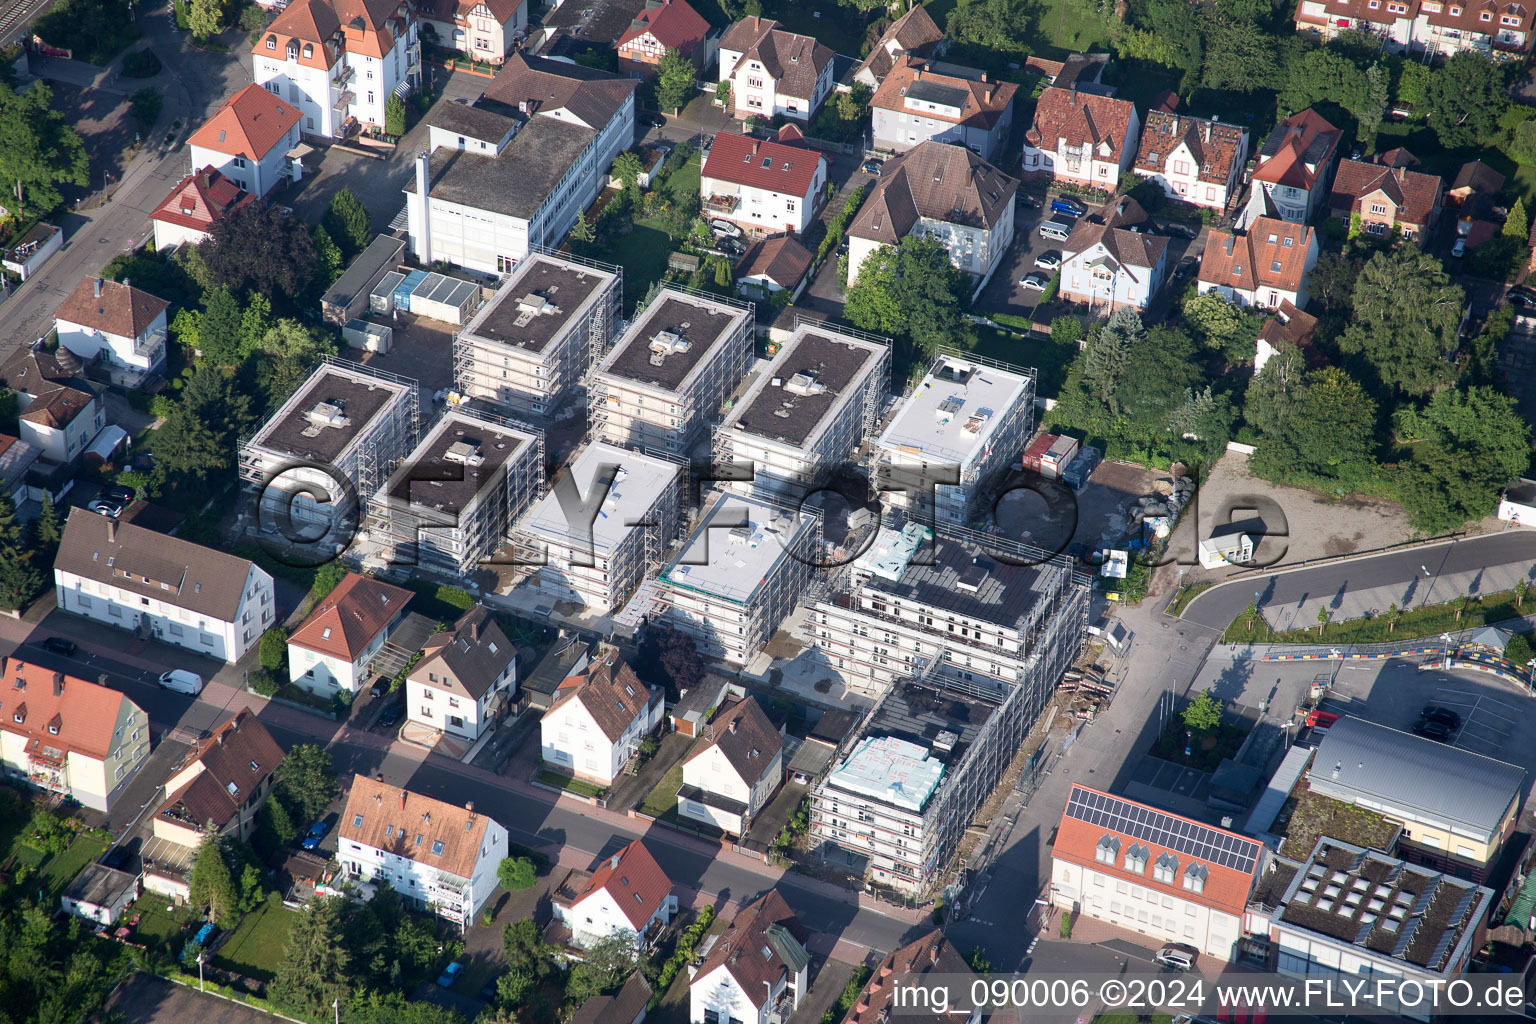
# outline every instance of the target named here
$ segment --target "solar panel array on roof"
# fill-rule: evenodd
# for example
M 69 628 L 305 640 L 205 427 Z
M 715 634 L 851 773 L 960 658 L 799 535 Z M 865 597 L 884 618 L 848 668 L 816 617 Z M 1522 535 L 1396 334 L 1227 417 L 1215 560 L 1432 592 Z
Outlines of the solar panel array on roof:
M 1070 817 L 1203 860 L 1246 873 L 1253 873 L 1261 851 L 1258 843 L 1114 797 L 1074 787 L 1065 813 Z

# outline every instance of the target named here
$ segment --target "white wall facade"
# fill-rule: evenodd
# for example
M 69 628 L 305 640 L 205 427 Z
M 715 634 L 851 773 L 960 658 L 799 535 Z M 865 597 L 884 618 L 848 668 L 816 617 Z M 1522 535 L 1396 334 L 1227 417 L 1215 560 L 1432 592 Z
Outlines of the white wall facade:
M 195 145 L 190 147 L 193 172 L 211 165 L 238 187 L 259 197 L 265 195 L 285 180 L 299 180 L 302 168 L 298 161 L 290 161 L 285 155 L 302 140 L 302 121 L 293 126 L 285 136 L 257 160 Z
M 466 926 L 472 923 L 498 886 L 497 867 L 508 854 L 508 835 L 506 827 L 489 818 L 471 878 L 451 875 L 437 867 L 347 839 L 339 839 L 337 857 L 343 873 L 361 881 L 387 880 L 397 893 L 415 906 L 432 911 L 449 921 Z
M 1121 308 L 1144 309 L 1161 286 L 1166 268 L 1166 249 L 1155 267 L 1106 266 L 1093 264 L 1102 258 L 1112 259 L 1101 241 L 1070 257 L 1061 266 L 1060 295 L 1074 301 L 1087 302 L 1091 308 L 1112 310 Z
M 511 51 L 513 43 L 528 25 L 528 2 L 523 0 L 507 23 L 499 22 L 484 3 L 476 4 L 467 17 L 456 15 L 453 21 L 434 19 L 423 19 L 423 25 L 431 25 L 435 31 L 438 45 L 470 54 L 474 59 L 498 63 Z
M 103 358 L 126 370 L 147 373 L 160 369 L 164 365 L 167 336 L 167 313 L 163 310 L 139 336 L 130 337 L 106 332 L 64 320 L 56 320 L 59 343 L 71 352 L 85 360 L 93 358 L 99 353 L 104 353 Z M 201 232 L 189 231 L 189 234 L 201 236 Z M 157 240 L 160 225 L 157 224 Z
M 988 160 L 992 160 L 1002 139 L 1006 137 L 1013 121 L 1013 104 L 1010 103 L 990 130 L 979 126 L 959 124 L 952 120 L 926 116 L 907 109 L 895 110 L 883 107 L 872 107 L 872 129 L 875 148 L 899 153 L 904 152 L 925 141 L 964 145 Z
M 1207 955 L 1226 961 L 1235 960 L 1237 944 L 1242 935 L 1242 919 L 1198 901 L 1184 898 L 1109 875 L 1060 858 L 1053 858 L 1051 897 L 1054 906 L 1066 910 L 1076 908 L 1085 916 L 1150 936 L 1159 941 L 1188 943 Z
M 1140 117 L 1133 109 L 1125 135 L 1118 147 L 1118 158 L 1107 142 L 1095 147 L 1085 143 L 1082 147 L 1071 146 L 1061 139 L 1054 140 L 1054 146 L 1049 149 L 1033 147 L 1026 142 L 1023 148 L 1023 172 L 1049 172 L 1054 180 L 1090 186 L 1113 191 L 1117 186 L 1120 174 L 1133 164 L 1137 152 L 1136 143 L 1140 133 Z
M 253 50 L 252 80 L 300 109 L 303 116 L 300 125 L 304 134 L 331 137 L 341 135 L 348 115 L 364 125 L 384 126 L 387 97 L 403 82 L 420 80 L 419 23 L 413 18 L 406 32 L 383 59 L 345 51 L 329 68 L 315 68 L 299 63 L 300 50 L 287 51 L 280 45 L 268 50 L 264 33 Z
M 541 755 L 545 761 L 570 770 L 577 776 L 604 785 L 610 784 L 637 750 L 640 740 L 654 731 L 660 725 L 664 702 L 659 699 L 651 703 L 632 720 L 618 740 L 612 742 L 594 720 L 579 698 L 571 698 L 546 713 L 541 722 Z
M 771 995 L 766 985 L 761 992 L 746 993 L 725 963 L 695 978 L 690 983 L 690 1024 L 704 1024 L 707 1013 L 714 1012 L 714 1019 L 722 1024 L 735 1020 L 748 1024 L 769 1024 L 770 1013 L 786 990 L 792 992 L 792 1005 L 798 1007 L 806 991 L 807 969 L 779 977 L 773 985 Z
M 678 803 L 679 814 L 714 826 L 734 835 L 743 835 L 750 822 L 771 798 L 783 776 L 782 749 L 763 764 L 763 772 L 754 780 L 743 779 L 716 745 L 710 747 L 702 754 L 683 765 L 683 783 L 746 805 L 746 814 L 735 814 L 723 808 L 680 797 Z
M 799 236 L 814 221 L 826 180 L 826 160 L 820 160 L 807 191 L 797 196 L 713 178 L 700 178 L 700 199 L 707 204 L 712 196 L 734 196 L 739 200 L 734 209 L 729 211 L 705 208 L 704 215 L 711 219 L 722 219 L 738 225 L 756 235 L 770 235 L 787 231 Z
M 406 714 L 408 720 L 471 742 L 478 740 L 493 721 L 492 712 L 497 696 L 504 691 L 509 693 L 516 688 L 516 661 L 512 661 L 478 700 L 432 685 L 430 681 L 413 678 L 406 679 Z
M 833 61 L 829 60 L 818 76 L 811 97 L 793 97 L 780 91 L 776 81 L 757 60 L 742 62 L 743 52 L 721 48 L 719 52 L 719 82 L 730 82 L 730 94 L 737 118 L 744 119 L 753 115 L 769 120 L 780 115 L 808 123 L 814 116 L 833 88 Z
M 78 457 L 104 426 L 104 404 L 98 397 L 60 429 L 22 418 L 18 420 L 18 439 L 39 448 L 43 457 L 59 463 L 69 463 Z
M 643 945 L 643 938 L 654 922 L 659 921 L 663 927 L 677 910 L 677 896 L 669 894 L 645 923 L 638 930 L 607 889 L 596 889 L 584 899 L 565 908 L 557 902 L 552 904 L 553 916 L 570 928 L 572 943 L 579 948 L 584 948 L 616 932 L 635 937 L 637 945 Z

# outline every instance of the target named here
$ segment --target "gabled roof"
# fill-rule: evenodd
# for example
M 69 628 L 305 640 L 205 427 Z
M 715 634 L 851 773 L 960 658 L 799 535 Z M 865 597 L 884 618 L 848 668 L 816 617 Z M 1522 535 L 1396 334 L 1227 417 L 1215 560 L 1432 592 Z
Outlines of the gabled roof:
M 746 16 L 729 27 L 718 45 L 720 51 L 738 51 L 743 54 L 729 73 L 731 77 L 742 64 L 755 61 L 762 65 L 767 75 L 776 82 L 778 92 L 797 98 L 810 100 L 821 72 L 833 58 L 833 51 L 813 38 L 784 30 L 772 19 Z
M 136 338 L 148 329 L 169 306 L 168 301 L 125 283 L 86 276 L 57 310 L 54 319 L 129 338 Z M 96 294 L 97 280 L 100 280 L 101 295 Z
M 654 857 L 640 840 L 634 840 L 618 852 L 604 859 L 572 902 L 573 908 L 598 891 L 606 891 L 637 930 L 643 928 L 671 895 L 672 883 Z
M 795 197 L 804 197 L 811 188 L 818 170 L 826 159 L 820 152 L 805 146 L 777 140 L 761 140 L 728 132 L 721 132 L 716 135 L 702 172 L 702 177 L 760 189 Z
M 972 75 L 958 75 L 939 70 L 930 62 L 917 58 L 905 58 L 896 62 L 871 99 L 871 106 L 895 111 L 918 110 L 921 117 L 990 131 L 998 122 L 1013 100 L 1018 88 L 1017 84 L 990 80 L 986 72 L 976 72 Z M 944 111 L 908 106 L 928 100 L 946 108 L 958 108 L 960 112 L 957 116 Z
M 1060 140 L 1073 147 L 1091 146 L 1094 157 L 1118 161 L 1127 141 L 1127 131 L 1135 110 L 1132 102 L 1094 93 L 1052 86 L 1044 90 L 1038 99 L 1033 125 L 1026 134 L 1027 144 L 1038 149 L 1055 151 Z M 1101 154 L 1098 147 L 1105 143 L 1110 148 L 1107 155 Z
M 1248 292 L 1264 287 L 1293 292 L 1298 290 L 1305 275 L 1307 254 L 1314 243 L 1313 228 L 1274 218 L 1260 217 L 1251 222 L 1245 236 L 1213 231 L 1209 234 L 1201 260 L 1198 280 Z
M 813 255 L 790 234 L 781 234 L 758 240 L 750 247 L 741 259 L 736 269 L 737 278 L 766 277 L 784 288 L 793 288 L 804 277 L 813 260 Z
M 411 591 L 356 573 L 349 573 L 289 637 L 288 644 L 352 662 L 365 651 L 377 635 L 401 613 L 414 595 Z
M 717 748 L 739 777 L 750 786 L 760 778 L 783 747 L 782 738 L 754 698 L 746 697 L 721 710 L 705 728 L 703 743 L 696 746 L 684 761 L 685 765 L 705 755 L 709 750 Z
M 856 215 L 847 235 L 887 244 L 897 244 L 922 217 L 949 223 L 994 227 L 1011 204 L 1019 183 L 963 146 L 927 141 L 886 163 L 885 172 L 874 193 Z
M 568 62 L 533 56 L 518 52 L 509 57 L 482 96 L 516 110 L 525 102 L 528 106 L 527 114 L 535 114 L 566 109 L 594 130 L 601 131 L 618 113 L 640 84 L 638 80 L 622 78 L 616 75 Z
M 1379 192 L 1396 208 L 1396 221 L 1416 226 L 1427 225 L 1440 200 L 1442 181 L 1438 176 L 1408 170 L 1402 167 L 1390 167 L 1354 160 L 1343 160 L 1340 164 L 1334 178 L 1330 195 L 1330 205 L 1336 211 L 1353 212 L 1361 209 L 1364 201 Z
M 409 677 L 412 681 L 446 690 L 453 690 L 478 700 L 516 658 L 516 649 L 484 606 L 476 605 L 463 615 L 450 630 L 434 634 L 423 648 L 423 656 Z M 431 681 L 431 675 L 437 675 L 437 681 Z
M 1279 122 L 1266 139 L 1258 154 L 1258 165 L 1252 180 L 1310 190 L 1335 153 L 1342 133 L 1310 108 Z
M 797 973 L 810 961 L 804 945 L 808 935 L 776 888 L 739 911 L 727 930 L 719 937 L 693 976 L 697 982 L 724 965 L 753 1006 L 760 1009 L 770 987 L 776 988 L 780 978 Z
M 570 1020 L 570 1024 L 633 1024 L 644 1015 L 653 991 L 639 970 L 631 974 L 619 992 L 612 996 L 604 995 L 592 996 L 582 1003 Z
M 208 166 L 194 174 L 184 177 L 155 209 L 150 219 L 208 233 L 214 222 L 233 210 L 255 201 L 255 196 L 242 190 L 213 166 Z
M 0 656 L 0 731 L 24 737 L 29 753 L 45 754 L 48 747 L 65 754 L 73 752 L 98 760 L 107 759 L 120 740 L 114 733 L 121 718 L 140 709 L 119 691 L 12 657 Z
M 663 48 L 676 48 L 685 56 L 690 56 L 695 48 L 703 41 L 709 31 L 709 23 L 684 0 L 665 0 L 657 7 L 647 6 L 637 14 L 631 25 L 615 44 L 619 49 L 632 40 L 649 32 Z
M 1388 167 L 1397 167 L 1410 168 L 1418 166 L 1420 162 L 1410 151 L 1403 147 L 1397 147 L 1378 154 L 1375 159 L 1376 163 Z
M 1283 299 L 1274 314 L 1265 321 L 1259 333 L 1259 339 L 1278 350 L 1287 345 L 1300 348 L 1310 369 L 1321 364 L 1321 354 L 1312 343 L 1315 338 L 1318 319 L 1299 309 L 1288 299 Z
M 190 759 L 201 763 L 202 770 L 167 799 L 158 812 L 162 814 L 179 809 L 191 820 L 201 825 L 210 821 L 220 829 L 235 817 L 241 807 L 269 778 L 283 758 L 283 751 L 262 723 L 247 707 L 198 744 L 196 752 Z
M 1227 184 L 1235 167 L 1241 164 L 1246 155 L 1246 130 L 1234 125 L 1157 110 L 1149 110 L 1143 125 L 1135 169 L 1153 173 L 1162 173 L 1167 166 L 1169 158 L 1181 145 L 1187 149 L 1190 159 L 1198 172 L 1198 180 L 1218 184 Z
M 881 961 L 844 1019 L 844 1024 L 872 1024 L 900 1018 L 904 1012 L 907 1020 L 927 1022 L 965 1019 L 969 1014 L 946 1015 L 911 1010 L 890 1012 L 898 980 L 906 986 L 923 986 L 925 977 L 935 975 L 935 982 L 955 986 L 958 979 L 974 978 L 975 972 L 939 929 L 934 930 L 892 953 Z
M 1505 181 L 1504 176 L 1480 160 L 1475 160 L 1462 165 L 1449 191 L 1466 195 L 1477 193 L 1495 194 L 1501 190 Z
M 283 145 L 290 130 L 299 123 L 302 115 L 298 109 L 263 87 L 252 84 L 233 95 L 190 138 L 189 145 L 259 162 L 277 146 Z
M 1139 270 L 1151 271 L 1164 258 L 1169 240 L 1164 236 L 1131 231 L 1130 227 L 1145 224 L 1148 219 L 1146 212 L 1134 199 L 1123 196 L 1079 219 L 1063 246 L 1064 253 L 1069 260 L 1101 243 L 1110 257 L 1136 277 Z
M 411 792 L 359 774 L 354 776 L 338 832 L 340 837 L 415 861 L 465 879 L 472 878 L 490 819 L 466 806 L 449 803 Z
M 21 394 L 37 397 L 61 385 L 71 385 L 95 393 L 91 385 L 79 374 L 81 367 L 78 357 L 62 346 L 51 348 L 35 347 L 18 349 L 0 365 L 0 383 Z
M 54 430 L 63 429 L 93 407 L 95 400 L 94 393 L 71 382 L 46 391 L 35 398 L 19 416 L 20 420 Z
M 298 0 L 288 6 L 258 38 L 252 48 L 254 54 L 272 57 L 275 51 L 267 46 L 267 39 L 276 37 L 275 59 L 283 59 L 288 41 L 293 40 L 299 44 L 299 62 L 310 68 L 329 68 L 346 51 L 377 58 L 388 55 L 416 17 L 412 2 L 404 3 L 405 14 L 398 13 L 401 6 L 396 0 Z M 307 42 L 311 50 L 302 49 Z
M 870 52 L 868 57 L 855 69 L 855 77 L 867 71 L 878 81 L 882 81 L 900 56 L 929 56 L 943 39 L 943 34 L 923 4 L 917 4 L 890 25 Z
M 634 720 L 644 714 L 647 708 L 661 700 L 661 691 L 649 687 L 638 679 L 631 667 L 620 658 L 616 650 L 610 650 L 593 661 L 580 673 L 563 680 L 556 691 L 554 701 L 544 717 L 550 716 L 573 700 L 581 705 L 610 741 L 617 741 Z
M 468 19 L 477 7 L 484 5 L 495 21 L 505 28 L 516 16 L 526 0 L 422 0 L 417 7 L 421 18 L 445 22 Z

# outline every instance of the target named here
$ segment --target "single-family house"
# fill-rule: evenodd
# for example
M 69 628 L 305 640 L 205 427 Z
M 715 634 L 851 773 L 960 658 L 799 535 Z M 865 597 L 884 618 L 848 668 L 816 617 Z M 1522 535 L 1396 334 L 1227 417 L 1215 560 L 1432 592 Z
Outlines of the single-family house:
M 550 895 L 554 921 L 569 931 L 569 943 L 579 949 L 615 933 L 632 935 L 641 948 L 648 947 L 677 911 L 677 897 L 673 894 L 671 881 L 641 840 L 637 839 L 603 860 L 590 873 L 572 869 Z
M 290 682 L 318 696 L 330 697 L 341 691 L 355 693 L 367 679 L 369 664 L 384 646 L 392 629 L 402 620 L 413 592 L 367 576 L 350 572 L 292 633 L 287 640 Z
M 1474 160 L 1462 165 L 1446 194 L 1447 202 L 1456 206 L 1469 209 L 1464 211 L 1464 215 L 1479 212 L 1482 207 L 1489 204 L 1504 187 L 1505 177 L 1481 160 Z
M 1320 365 L 1320 355 L 1312 343 L 1316 338 L 1317 318 L 1299 309 L 1290 300 L 1282 300 L 1272 315 L 1265 321 L 1256 340 L 1256 352 L 1254 362 L 1254 373 L 1259 372 L 1276 353 L 1287 347 L 1295 347 L 1301 350 L 1308 367 Z
M 26 503 L 29 491 L 27 477 L 41 456 L 40 449 L 11 435 L 0 434 L 0 493 L 9 498 L 18 510 Z
M 907 57 L 927 57 L 938 54 L 943 48 L 943 34 L 923 4 L 914 4 L 909 11 L 890 24 L 865 59 L 855 70 L 853 80 L 875 91 L 898 62 Z
M 746 697 L 720 710 L 704 730 L 702 743 L 696 745 L 683 762 L 682 785 L 678 792 L 678 815 L 696 820 L 737 836 L 745 835 L 757 813 L 767 806 L 783 780 L 783 738 L 753 697 Z
M 1248 201 L 1238 219 L 1239 229 L 1259 217 L 1268 217 L 1298 223 L 1307 223 L 1322 209 L 1325 202 L 1342 133 L 1319 114 L 1309 108 L 1280 121 L 1270 133 L 1258 153 Z
M 576 777 L 606 786 L 612 782 L 638 750 L 640 741 L 659 726 L 663 711 L 663 692 L 642 682 L 614 648 L 608 650 L 560 683 L 552 704 L 540 720 L 542 759 L 572 772 Z
M 871 98 L 873 142 L 875 149 L 901 153 L 922 142 L 929 140 L 963 145 L 989 160 L 996 159 L 998 149 L 1012 126 L 1017 84 L 995 81 L 987 72 L 918 58 L 905 58 L 896 62 Z
M 812 37 L 784 30 L 776 20 L 750 15 L 730 25 L 718 44 L 719 82 L 727 83 L 736 118 L 760 117 L 766 120 L 782 116 L 809 123 L 834 87 L 833 51 Z
M 1360 231 L 1367 235 L 1380 238 L 1390 236 L 1395 230 L 1405 239 L 1420 242 L 1433 228 L 1441 209 L 1443 182 L 1437 175 L 1357 160 L 1342 160 L 1335 174 L 1330 199 L 1332 215 L 1353 222 L 1358 217 Z
M 183 178 L 151 213 L 156 249 L 174 248 L 185 243 L 198 244 L 207 238 L 215 222 L 232 211 L 255 201 L 255 196 L 245 191 L 214 167 L 207 166 Z
M 135 383 L 164 368 L 169 301 L 126 283 L 87 276 L 55 311 L 55 324 L 60 344 L 85 362 L 98 358 L 114 377 L 128 378 Z
M 516 649 L 484 606 L 476 605 L 459 618 L 451 629 L 433 634 L 423 649 L 421 658 L 406 678 L 406 712 L 409 720 L 473 743 L 501 716 L 516 694 Z
M 1303 308 L 1307 295 L 1307 275 L 1317 261 L 1319 250 L 1314 230 L 1304 224 L 1261 216 L 1249 224 L 1245 235 L 1212 230 L 1208 236 L 1198 272 L 1198 292 L 1203 295 L 1214 292 L 1239 305 L 1278 310 L 1283 300 Z
M 529 0 L 422 0 L 418 10 L 422 34 L 436 40 L 437 45 L 464 53 L 475 60 L 501 64 L 527 32 Z
M 813 261 L 813 254 L 797 241 L 793 235 L 786 233 L 759 239 L 751 245 L 738 263 L 735 273 L 738 292 L 749 297 L 768 298 L 775 292 L 787 290 L 793 295 L 806 276 Z
M 620 72 L 647 78 L 655 74 L 662 57 L 668 49 L 674 49 L 691 60 L 700 71 L 707 68 L 711 54 L 708 39 L 710 32 L 709 23 L 684 0 L 646 0 L 644 8 L 638 12 L 616 45 Z
M 699 191 L 706 217 L 729 221 L 756 237 L 786 232 L 798 235 L 813 223 L 823 202 L 829 164 L 825 156 L 803 143 L 803 135 L 792 125 L 786 125 L 771 139 L 760 139 L 728 132 L 717 133 L 701 172 Z
M 35 382 L 36 392 L 17 391 L 20 413 L 18 417 L 18 434 L 21 440 L 39 450 L 42 457 L 60 464 L 72 464 L 83 455 L 105 426 L 105 405 L 97 389 L 83 378 L 75 377 L 59 382 Z
M 1136 175 L 1155 180 L 1169 198 L 1220 211 L 1237 198 L 1249 147 L 1248 129 L 1211 119 L 1202 119 L 1163 110 L 1149 110 L 1142 129 L 1138 153 L 1132 169 Z
M 803 1001 L 807 991 L 809 954 L 806 948 L 807 933 L 776 888 L 772 889 L 739 911 L 727 930 L 712 945 L 690 980 L 690 1024 L 703 1024 L 739 1021 L 748 1024 L 769 1024 L 773 1020 L 788 1020 Z
M 1097 92 L 1052 86 L 1045 89 L 1038 98 L 1033 122 L 1024 139 L 1023 174 L 1043 175 L 1056 181 L 1111 190 L 1117 186 L 1121 172 L 1129 168 L 1136 157 L 1141 121 L 1133 103 Z
M 274 92 L 253 83 L 231 96 L 188 140 L 193 171 L 210 166 L 219 171 L 239 188 L 256 196 L 264 196 L 284 180 L 298 181 L 302 174 L 302 159 L 292 154 L 301 141 L 303 115 L 299 108 L 285 101 Z
M 877 1024 L 913 1014 L 913 1019 L 951 1024 L 980 1024 L 983 1018 L 980 1007 L 967 1012 L 957 1006 L 948 1011 L 923 1012 L 901 1005 L 899 993 L 903 991 L 927 990 L 928 986 L 947 985 L 967 989 L 980 980 L 963 956 L 938 928 L 931 931 L 883 958 L 873 971 L 841 1024 Z
M 618 992 L 613 995 L 594 995 L 585 1000 L 571 1017 L 570 1024 L 643 1024 L 653 991 L 639 970 L 632 973 Z
M 1121 308 L 1144 310 L 1166 279 L 1168 238 L 1135 229 L 1148 225 L 1145 210 L 1133 199 L 1123 196 L 1078 220 L 1064 246 L 1058 294 L 1069 301 L 1087 303 L 1092 311 L 1108 313 Z
M 219 834 L 248 842 L 255 828 L 256 816 L 275 782 L 275 772 L 285 753 L 254 713 L 247 707 L 197 743 L 165 782 L 166 798 L 156 812 L 152 826 L 154 836 L 192 849 L 198 847 L 205 829 L 212 827 Z

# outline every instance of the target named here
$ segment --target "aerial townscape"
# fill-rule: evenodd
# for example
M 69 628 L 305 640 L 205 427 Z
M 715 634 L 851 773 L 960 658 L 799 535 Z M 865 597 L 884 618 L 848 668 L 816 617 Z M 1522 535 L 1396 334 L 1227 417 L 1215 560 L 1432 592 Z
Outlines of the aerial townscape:
M 1452 1019 L 1397 987 L 1368 1006 L 1210 993 L 1179 1003 L 1168 984 L 1500 981 L 1512 1016 L 1536 1014 L 1536 480 L 1536 7 L 1502 0 L 0 0 L 0 1021 L 22 1024 L 898 1024 L 1097 1024 Z M 1160 982 L 1140 1003 L 1054 983 L 1092 977 Z M 993 980 L 1041 982 L 1016 1000 L 975 1001 Z

